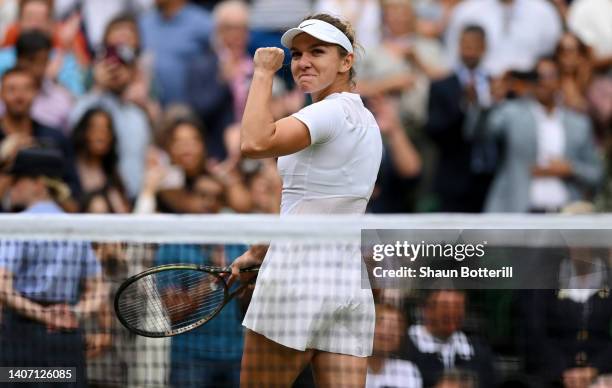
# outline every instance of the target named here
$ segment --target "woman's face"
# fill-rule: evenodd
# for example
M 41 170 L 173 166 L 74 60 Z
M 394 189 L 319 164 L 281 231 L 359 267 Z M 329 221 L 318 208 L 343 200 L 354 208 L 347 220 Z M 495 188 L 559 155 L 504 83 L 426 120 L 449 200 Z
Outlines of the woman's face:
M 174 164 L 180 166 L 186 173 L 189 176 L 197 175 L 200 171 L 201 166 L 204 158 L 204 145 L 199 134 L 198 129 L 188 124 L 180 124 L 174 131 L 169 149 L 168 151 Z
M 293 39 L 291 50 L 291 69 L 293 77 L 298 87 L 305 93 L 316 93 L 330 86 L 342 72 L 346 72 L 350 69 L 352 62 L 346 58 L 341 57 L 337 46 L 323 42 L 305 33 L 301 33 Z
M 86 142 L 88 151 L 91 156 L 98 157 L 103 157 L 111 151 L 113 136 L 110 119 L 106 114 L 100 113 L 96 113 L 90 119 L 86 135 Z

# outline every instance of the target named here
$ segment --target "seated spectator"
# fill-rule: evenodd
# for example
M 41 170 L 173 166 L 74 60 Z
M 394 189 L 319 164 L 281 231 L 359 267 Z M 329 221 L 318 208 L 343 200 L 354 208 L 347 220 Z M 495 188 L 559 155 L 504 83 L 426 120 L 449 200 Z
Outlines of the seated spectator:
M 201 130 L 195 122 L 184 119 L 179 119 L 169 127 L 165 134 L 165 148 L 171 159 L 173 164 L 181 168 L 185 176 L 184 186 L 180 189 L 161 190 L 158 196 L 160 209 L 170 212 L 183 213 L 206 213 L 219 212 L 216 208 L 220 201 L 223 205 L 237 212 L 249 212 L 252 206 L 249 193 L 242 181 L 242 177 L 237 169 L 236 164 L 231 165 L 227 170 L 223 168 L 212 168 L 207 164 L 205 143 L 201 135 Z
M 224 146 L 224 132 L 230 125 L 241 122 L 253 70 L 253 62 L 247 51 L 248 37 L 248 26 L 249 8 L 244 2 L 237 0 L 230 0 L 218 4 L 213 11 L 214 32 L 212 50 L 203 52 L 188 66 L 187 82 L 190 86 L 187 92 L 187 100 L 207 129 L 204 135 L 207 146 L 208 156 L 222 162 L 227 156 L 227 151 Z
M 143 14 L 140 19 L 140 25 L 144 49 L 152 53 L 154 57 L 154 69 L 155 79 L 160 83 L 160 101 L 164 107 L 172 103 L 182 103 L 187 102 L 187 93 L 190 86 L 186 81 L 187 66 L 202 53 L 210 50 L 209 42 L 212 30 L 212 19 L 207 11 L 184 0 L 156 0 L 156 8 Z
M 495 154 L 497 150 L 495 146 L 483 144 L 485 119 L 493 99 L 489 77 L 480 64 L 486 51 L 486 37 L 483 29 L 478 26 L 467 26 L 462 33 L 460 45 L 461 62 L 456 66 L 452 74 L 445 78 L 431 83 L 428 106 L 428 119 L 425 130 L 438 149 L 438 160 L 434 183 L 434 192 L 439 202 L 439 210 L 443 212 L 481 212 L 490 182 L 495 169 Z M 493 155 L 482 154 L 486 151 L 493 152 Z M 490 151 L 481 147 L 494 147 Z
M 424 297 L 422 310 L 423 322 L 411 326 L 408 331 L 407 351 L 405 358 L 410 360 L 416 364 L 422 376 L 425 387 L 434 386 L 439 379 L 447 371 L 458 368 L 471 371 L 478 377 L 478 386 L 485 387 L 494 387 L 495 379 L 491 354 L 488 347 L 461 331 L 465 316 L 466 296 L 464 292 L 457 290 L 433 290 Z
M 94 66 L 94 88 L 79 100 L 72 113 L 70 121 L 72 128 L 80 120 L 84 113 L 94 107 L 99 107 L 110 113 L 117 136 L 120 175 L 125 185 L 125 189 L 129 199 L 135 199 L 140 191 L 143 178 L 146 152 L 151 141 L 152 133 L 146 113 L 140 107 L 125 98 L 125 91 L 130 85 L 135 75 L 137 58 L 133 50 L 125 46 L 107 47 L 103 54 L 98 58 Z
M 592 80 L 592 69 L 589 49 L 577 36 L 569 32 L 565 32 L 562 36 L 557 47 L 555 54 L 555 59 L 559 65 L 560 75 L 560 84 L 561 93 L 564 105 L 580 112 L 586 113 L 588 109 L 588 103 L 586 98 L 586 94 Z
M 37 91 L 35 77 L 27 70 L 20 68 L 13 68 L 4 73 L 2 77 L 0 97 L 5 107 L 5 113 L 0 119 L 0 164 L 10 164 L 20 150 L 33 146 L 37 146 L 59 150 L 65 161 L 63 179 L 70 187 L 74 195 L 78 196 L 79 190 L 78 179 L 75 168 L 72 149 L 66 137 L 58 130 L 44 126 L 31 118 L 30 111 Z M 70 211 L 77 211 L 77 206 L 69 194 L 60 204 Z M 0 198 L 5 193 L 0 192 Z
M 533 97 L 523 98 L 503 104 L 489 115 L 487 126 L 487 133 L 503 142 L 503 159 L 495 175 L 485 203 L 485 212 L 556 212 L 572 201 L 587 199 L 588 192 L 594 190 L 600 182 L 602 169 L 593 138 L 593 132 L 588 118 L 584 115 L 557 105 L 557 97 L 559 93 L 559 67 L 552 59 L 543 59 L 538 62 L 536 70 L 538 79 L 534 87 Z
M 74 43 L 78 34 L 80 21 L 77 15 L 69 24 L 61 34 L 51 53 L 51 59 L 46 69 L 47 77 L 58 82 L 67 89 L 75 96 L 81 96 L 84 92 L 82 66 L 77 59 L 75 52 L 68 47 Z M 15 65 L 16 55 L 14 46 L 20 34 L 27 31 L 38 30 L 55 37 L 54 32 L 56 31 L 51 4 L 50 0 L 26 0 L 20 2 L 19 18 L 14 32 L 8 36 L 9 40 L 5 41 L 4 48 L 0 52 L 0 74 Z
M 100 210 L 99 200 L 103 200 L 108 207 L 107 213 L 126 213 L 130 211 L 123 184 L 118 169 L 117 141 L 112 118 L 109 113 L 102 109 L 94 108 L 87 111 L 81 118 L 74 129 L 72 135 L 72 142 L 76 155 L 76 166 L 81 187 L 81 202 L 84 207 L 80 210 L 88 212 L 86 202 Z M 91 202 L 95 200 L 97 205 Z
M 405 318 L 400 310 L 390 305 L 384 305 L 378 304 L 376 310 L 376 322 L 372 356 L 368 358 L 368 369 L 366 379 L 366 388 L 383 388 L 387 387 L 404 388 L 419 388 L 423 387 L 423 383 L 420 373 L 414 364 L 408 361 L 399 359 L 399 351 L 401 346 L 404 341 L 406 330 L 406 323 Z
M 74 103 L 74 99 L 70 92 L 51 78 L 46 75 L 46 70 L 49 62 L 51 50 L 51 42 L 48 36 L 39 31 L 33 30 L 21 34 L 16 43 L 17 66 L 28 70 L 35 76 L 37 84 L 38 92 L 34 100 L 31 111 L 32 117 L 43 125 L 59 129 L 66 133 L 68 123 L 69 115 Z M 0 111 L 4 111 L 4 106 L 0 106 Z
M 599 375 L 612 374 L 612 335 L 610 328 L 612 324 L 612 296 L 609 289 L 610 267 L 608 263 L 609 252 L 606 248 L 600 252 L 591 247 L 569 247 L 569 257 L 562 260 L 558 270 L 559 290 L 533 290 L 527 294 L 522 304 L 524 314 L 526 353 L 529 371 L 542 379 L 542 384 L 567 387 L 589 387 Z
M 534 67 L 538 59 L 543 56 L 552 55 L 562 32 L 562 21 L 557 11 L 549 1 L 543 0 L 466 0 L 459 3 L 453 10 L 445 36 L 445 43 L 449 60 L 454 64 L 459 60 L 459 38 L 466 25 L 480 25 L 486 32 L 488 52 L 482 64 L 490 75 L 499 76 L 505 72 L 511 70 L 529 71 Z
M 122 49 L 122 47 L 127 47 L 133 51 L 136 56 L 136 60 L 135 73 L 130 83 L 123 93 L 123 97 L 125 101 L 129 101 L 137 105 L 146 112 L 151 123 L 157 123 L 161 116 L 161 107 L 154 94 L 154 90 L 156 86 L 153 79 L 152 56 L 145 54 L 141 54 L 141 39 L 137 19 L 129 14 L 120 14 L 110 20 L 104 32 L 102 47 Z

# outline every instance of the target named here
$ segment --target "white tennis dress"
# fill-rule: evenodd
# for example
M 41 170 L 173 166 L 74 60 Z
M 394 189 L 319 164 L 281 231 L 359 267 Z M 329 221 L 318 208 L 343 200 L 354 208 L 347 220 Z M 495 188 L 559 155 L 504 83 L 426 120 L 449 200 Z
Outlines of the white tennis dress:
M 272 242 L 259 273 L 253 296 L 243 324 L 248 328 L 280 344 L 299 350 L 314 349 L 363 357 L 371 355 L 375 320 L 374 304 L 371 290 L 362 288 L 361 279 L 361 255 L 359 246 L 338 243 L 330 244 L 315 244 L 288 242 Z M 278 167 L 283 183 L 281 214 L 363 214 L 374 187 L 382 156 L 382 142 L 379 128 L 372 114 L 365 108 L 359 95 L 345 92 L 332 94 L 323 100 L 306 107 L 293 115 L 308 127 L 311 138 L 311 145 L 297 153 L 279 158 Z

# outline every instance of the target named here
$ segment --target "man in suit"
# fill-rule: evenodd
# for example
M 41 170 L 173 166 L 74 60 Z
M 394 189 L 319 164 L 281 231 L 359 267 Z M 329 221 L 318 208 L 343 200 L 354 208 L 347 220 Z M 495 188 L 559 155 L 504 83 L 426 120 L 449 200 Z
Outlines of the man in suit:
M 487 127 L 487 135 L 502 141 L 504 145 L 504 157 L 500 164 L 485 203 L 485 212 L 555 212 L 573 201 L 584 199 L 586 193 L 595 189 L 602 176 L 602 168 L 593 139 L 592 127 L 587 116 L 558 105 L 559 77 L 558 65 L 552 59 L 542 58 L 536 66 L 536 80 L 531 95 L 508 102 L 493 111 L 488 118 Z
M 410 326 L 406 343 L 406 351 L 403 358 L 412 361 L 418 368 L 423 380 L 423 387 L 432 387 L 449 372 L 457 369 L 466 371 L 476 379 L 479 387 L 494 387 L 496 380 L 492 362 L 492 353 L 487 345 L 461 330 L 464 322 L 467 297 L 463 291 L 451 289 L 439 289 L 431 291 L 424 296 L 422 303 L 422 323 Z
M 449 76 L 431 84 L 428 106 L 428 121 L 426 125 L 426 131 L 439 149 L 439 160 L 434 182 L 434 189 L 440 203 L 440 212 L 480 212 L 490 180 L 490 167 L 484 166 L 476 151 L 481 144 L 478 144 L 483 120 L 491 103 L 490 85 L 488 76 L 480 65 L 486 50 L 486 39 L 484 30 L 479 26 L 471 25 L 463 30 L 460 41 L 460 52 L 461 62 Z

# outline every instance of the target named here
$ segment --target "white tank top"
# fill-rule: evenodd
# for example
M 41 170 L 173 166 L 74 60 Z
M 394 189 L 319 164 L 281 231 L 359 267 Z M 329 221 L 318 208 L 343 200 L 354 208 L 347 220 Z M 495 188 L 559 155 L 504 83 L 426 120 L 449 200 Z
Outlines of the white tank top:
M 382 154 L 382 141 L 379 128 L 372 114 L 364 105 L 359 95 L 345 92 L 331 94 L 323 100 L 308 106 L 292 115 L 307 126 L 311 137 L 311 145 L 299 152 L 278 158 L 278 167 L 283 183 L 281 214 L 322 214 L 341 214 L 364 213 L 368 201 L 372 193 L 380 165 Z

